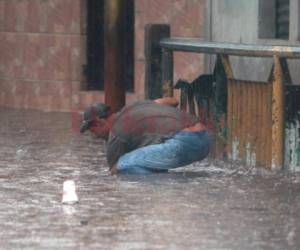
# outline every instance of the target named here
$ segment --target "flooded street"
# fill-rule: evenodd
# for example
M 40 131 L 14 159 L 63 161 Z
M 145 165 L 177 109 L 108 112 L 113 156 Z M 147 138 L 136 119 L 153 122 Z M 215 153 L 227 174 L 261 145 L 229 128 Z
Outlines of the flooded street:
M 273 173 L 261 170 L 244 168 L 240 166 L 231 166 L 223 163 L 201 162 L 187 168 L 182 168 L 170 173 L 144 176 L 109 176 L 105 159 L 105 147 L 104 142 L 87 134 L 83 136 L 72 131 L 72 119 L 70 114 L 52 113 L 6 109 L 1 108 L 0 113 L 0 222 L 1 226 L 0 237 L 0 249 L 180 249 L 224 250 L 229 249 L 300 249 L 300 175 L 289 173 Z M 73 205 L 62 205 L 62 185 L 67 178 L 75 181 L 80 203 Z

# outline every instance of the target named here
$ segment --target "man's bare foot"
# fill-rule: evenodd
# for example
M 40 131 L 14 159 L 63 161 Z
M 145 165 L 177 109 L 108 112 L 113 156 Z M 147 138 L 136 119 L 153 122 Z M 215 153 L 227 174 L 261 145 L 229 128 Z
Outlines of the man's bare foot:
M 112 176 L 117 174 L 118 171 L 116 165 L 112 166 L 110 169 L 110 173 Z

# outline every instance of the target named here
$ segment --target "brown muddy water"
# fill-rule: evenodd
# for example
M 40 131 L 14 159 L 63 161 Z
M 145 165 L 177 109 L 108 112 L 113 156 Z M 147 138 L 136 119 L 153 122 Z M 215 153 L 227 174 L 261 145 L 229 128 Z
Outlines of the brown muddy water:
M 6 109 L 1 108 L 0 113 L 0 218 L 0 249 L 138 249 L 198 249 L 211 250 L 240 249 L 300 249 L 300 175 L 283 172 L 275 173 L 217 162 L 206 161 L 165 174 L 159 174 L 144 176 L 123 176 L 113 177 L 109 176 L 105 160 L 105 147 L 104 142 L 89 135 L 81 135 L 72 131 L 71 114 L 51 113 Z M 71 179 L 75 181 L 80 202 L 75 205 L 61 205 L 62 186 L 65 179 Z

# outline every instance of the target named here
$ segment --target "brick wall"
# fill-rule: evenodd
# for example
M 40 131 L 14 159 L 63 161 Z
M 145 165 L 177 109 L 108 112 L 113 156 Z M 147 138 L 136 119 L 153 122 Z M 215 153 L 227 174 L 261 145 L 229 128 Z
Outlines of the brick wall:
M 91 92 L 79 91 L 83 80 L 81 65 L 84 64 L 85 52 L 84 18 L 86 0 L 0 0 L 0 106 L 31 108 L 52 111 L 69 111 L 75 108 L 83 108 L 90 103 L 96 100 L 103 100 L 103 93 L 95 91 Z M 135 0 L 135 7 L 135 47 L 135 93 L 127 96 L 127 102 L 143 98 L 144 94 L 145 61 L 144 54 L 144 26 L 148 23 L 170 23 L 172 36 L 203 37 L 203 16 L 205 0 Z M 175 80 L 180 77 L 191 80 L 203 70 L 203 59 L 200 55 L 175 53 Z
M 72 92 L 78 89 L 81 80 L 80 69 L 80 52 L 81 26 L 80 22 L 81 12 L 81 0 L 0 0 L 0 61 L 0 105 L 15 107 L 32 108 L 36 108 L 45 110 L 66 111 L 70 110 L 72 102 Z
M 135 53 L 135 68 L 136 72 L 135 79 L 137 91 L 142 97 L 144 92 L 145 63 L 144 52 L 144 26 L 148 23 L 166 23 L 171 25 L 171 36 L 202 38 L 204 37 L 204 16 L 205 0 L 136 0 L 136 17 L 135 40 L 136 44 Z M 189 80 L 196 78 L 203 70 L 203 63 L 204 61 L 202 56 L 198 54 L 184 53 L 175 53 L 174 72 L 174 82 L 179 78 L 183 78 Z

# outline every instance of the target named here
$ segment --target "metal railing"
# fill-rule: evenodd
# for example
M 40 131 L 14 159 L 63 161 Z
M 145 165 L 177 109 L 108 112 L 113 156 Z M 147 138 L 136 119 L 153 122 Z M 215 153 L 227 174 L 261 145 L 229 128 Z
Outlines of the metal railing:
M 160 45 L 162 49 L 162 78 L 163 92 L 164 96 L 172 96 L 174 87 L 173 80 L 173 52 L 177 51 L 208 54 L 216 54 L 217 58 L 214 71 L 212 75 L 214 80 L 214 88 L 211 97 L 216 100 L 223 96 L 225 100 L 224 104 L 226 107 L 217 120 L 218 125 L 225 134 L 225 140 L 220 147 L 226 149 L 225 153 L 229 159 L 236 160 L 240 160 L 251 165 L 262 165 L 274 169 L 281 169 L 284 165 L 284 146 L 285 134 L 284 130 L 285 118 L 285 85 L 291 84 L 291 78 L 287 61 L 288 58 L 300 58 L 300 47 L 255 45 L 243 44 L 227 43 L 205 42 L 198 39 L 180 38 L 165 38 L 160 41 Z M 243 81 L 235 79 L 229 57 L 232 56 L 257 57 L 273 57 L 273 64 L 268 82 Z M 201 93 L 197 93 L 199 98 L 195 100 L 201 110 Z M 214 92 L 223 88 L 223 93 L 218 95 Z M 215 109 L 211 108 L 211 112 L 218 112 L 218 108 L 215 104 Z M 216 144 L 218 144 L 222 141 L 217 139 Z

